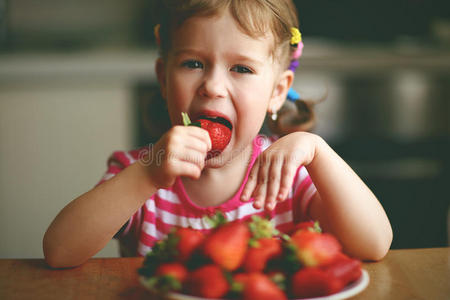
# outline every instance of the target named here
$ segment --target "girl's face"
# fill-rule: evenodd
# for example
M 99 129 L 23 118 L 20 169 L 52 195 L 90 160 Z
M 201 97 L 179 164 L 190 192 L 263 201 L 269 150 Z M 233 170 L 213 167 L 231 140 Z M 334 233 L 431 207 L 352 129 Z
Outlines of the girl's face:
M 187 112 L 193 121 L 201 115 L 220 116 L 228 120 L 232 126 L 232 136 L 230 142 L 222 154 L 207 161 L 206 166 L 213 167 L 220 167 L 249 146 L 261 128 L 267 111 L 277 110 L 281 107 L 293 78 L 292 72 L 281 70 L 277 59 L 272 56 L 273 37 L 270 35 L 256 39 L 249 36 L 242 32 L 230 13 L 227 11 L 218 16 L 208 17 L 193 17 L 185 21 L 182 26 L 173 33 L 172 40 L 172 47 L 168 53 L 166 61 L 158 60 L 157 67 L 158 79 L 161 85 L 162 94 L 167 101 L 168 110 L 173 126 L 182 124 L 181 112 Z

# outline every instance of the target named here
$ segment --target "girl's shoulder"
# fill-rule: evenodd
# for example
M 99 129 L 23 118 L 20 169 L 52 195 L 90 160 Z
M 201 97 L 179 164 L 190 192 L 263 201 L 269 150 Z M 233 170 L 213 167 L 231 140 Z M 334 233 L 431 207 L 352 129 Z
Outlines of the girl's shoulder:
M 149 149 L 146 147 L 136 149 L 127 151 L 114 151 L 109 157 L 107 162 L 108 166 L 112 165 L 116 165 L 123 168 L 127 167 L 132 164 L 134 163 L 148 153 Z
M 149 149 L 148 147 L 143 147 L 127 151 L 115 151 L 108 157 L 107 162 L 107 170 L 101 179 L 97 184 L 98 185 L 111 178 L 127 167 L 134 163 L 144 156 L 144 155 L 148 153 Z

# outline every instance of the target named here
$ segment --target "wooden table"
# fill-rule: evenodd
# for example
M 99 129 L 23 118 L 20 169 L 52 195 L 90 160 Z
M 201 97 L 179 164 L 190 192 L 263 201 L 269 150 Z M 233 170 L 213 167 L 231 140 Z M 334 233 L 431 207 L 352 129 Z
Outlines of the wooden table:
M 50 270 L 42 259 L 0 259 L 0 299 L 152 299 L 138 284 L 136 270 L 142 263 L 143 258 L 105 258 L 103 259 L 92 259 L 80 267 L 62 270 Z M 412 299 L 441 300 L 450 299 L 450 248 L 432 248 L 425 249 L 391 250 L 382 262 L 372 263 L 365 263 L 363 267 L 367 270 L 370 276 L 369 286 L 361 293 L 351 299 Z

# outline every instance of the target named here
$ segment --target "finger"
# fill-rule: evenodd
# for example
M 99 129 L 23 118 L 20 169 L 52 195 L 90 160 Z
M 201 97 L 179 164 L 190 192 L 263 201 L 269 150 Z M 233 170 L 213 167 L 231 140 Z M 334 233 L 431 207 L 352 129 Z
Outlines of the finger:
M 183 151 L 175 155 L 175 159 L 179 159 L 179 160 L 197 165 L 200 169 L 203 169 L 205 162 L 205 153 L 195 150 L 187 148 L 186 147 Z
M 269 169 L 270 165 L 270 160 L 268 157 L 264 156 L 261 161 L 258 172 L 257 184 L 256 188 L 253 193 L 254 199 L 254 207 L 259 209 L 263 207 L 264 205 L 267 190 L 268 174 Z
M 206 157 L 206 153 L 210 150 L 208 143 L 207 143 L 202 139 L 197 138 L 193 138 L 188 140 L 187 139 L 185 146 L 188 149 L 194 150 L 204 154 Z
M 277 201 L 283 201 L 287 198 L 289 191 L 291 188 L 295 174 L 297 169 L 295 165 L 294 165 L 288 161 L 283 164 L 283 165 L 281 173 L 281 179 L 280 188 L 277 197 Z
M 167 148 L 167 152 L 165 158 L 168 162 L 177 161 L 181 161 L 193 163 L 197 165 L 202 168 L 204 167 L 205 154 L 199 151 L 185 147 L 184 144 L 172 144 Z
M 190 177 L 196 179 L 200 177 L 202 169 L 196 164 L 191 162 L 182 160 L 173 156 L 171 158 L 164 161 L 162 165 L 165 171 L 170 177 L 185 176 Z
M 197 164 L 187 161 L 179 160 L 173 164 L 178 171 L 178 176 L 184 176 L 189 177 L 194 179 L 198 179 L 201 176 L 202 168 L 197 165 Z
M 269 171 L 269 178 L 268 182 L 267 193 L 265 201 L 265 208 L 270 211 L 273 210 L 276 204 L 276 199 L 279 191 L 280 185 L 280 181 L 281 171 L 283 164 L 283 159 L 281 158 L 277 158 L 276 156 L 276 158 L 272 160 Z
M 258 162 L 255 162 L 249 174 L 249 176 L 241 195 L 241 201 L 248 201 L 250 198 L 256 186 L 257 181 L 257 177 L 259 166 Z
M 211 141 L 209 135 L 207 131 L 201 128 L 194 126 L 182 126 L 178 125 L 171 128 L 169 136 L 171 140 L 175 141 L 184 145 L 188 145 L 194 139 L 200 140 L 208 146 L 209 151 L 211 147 Z
M 188 126 L 187 129 L 189 129 L 190 134 L 203 141 L 207 146 L 207 151 L 211 150 L 212 146 L 212 144 L 208 131 L 199 127 L 195 126 Z

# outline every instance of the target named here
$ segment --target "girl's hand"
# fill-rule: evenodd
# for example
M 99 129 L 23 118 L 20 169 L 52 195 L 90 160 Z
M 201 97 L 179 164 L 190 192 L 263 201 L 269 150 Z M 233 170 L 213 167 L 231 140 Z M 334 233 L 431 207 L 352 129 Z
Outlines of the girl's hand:
M 195 179 L 199 178 L 204 167 L 206 155 L 211 148 L 211 142 L 207 131 L 198 127 L 192 126 L 174 126 L 153 146 L 147 155 L 142 158 L 139 162 L 147 166 L 149 176 L 156 188 L 166 188 L 172 186 L 177 176 L 187 176 Z
M 248 180 L 243 190 L 241 197 L 241 201 L 247 201 L 254 196 L 254 207 L 259 208 L 264 207 L 268 210 L 273 210 L 277 202 L 285 200 L 291 188 L 296 171 L 301 165 L 305 166 L 311 163 L 315 156 L 318 137 L 313 134 L 305 132 L 296 132 L 287 135 L 279 139 L 266 149 L 257 159 L 250 172 Z

